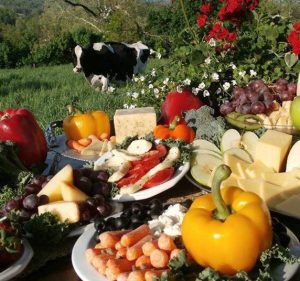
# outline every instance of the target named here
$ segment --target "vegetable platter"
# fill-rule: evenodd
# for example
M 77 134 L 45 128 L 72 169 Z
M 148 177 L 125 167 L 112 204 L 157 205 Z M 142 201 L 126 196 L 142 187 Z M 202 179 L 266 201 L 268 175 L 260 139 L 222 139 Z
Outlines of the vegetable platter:
M 220 184 L 230 173 L 228 166 L 221 166 L 216 172 L 213 189 L 213 196 L 209 195 L 200 196 L 192 202 L 186 200 L 180 204 L 163 205 L 157 200 L 153 200 L 148 204 L 134 203 L 118 215 L 95 222 L 77 241 L 72 252 L 72 261 L 74 269 L 80 278 L 85 281 L 98 280 L 162 280 L 227 280 L 263 280 L 257 278 L 265 278 L 264 280 L 290 280 L 299 267 L 299 259 L 291 254 L 295 252 L 300 243 L 296 237 L 277 220 L 273 218 L 272 227 L 270 215 L 261 198 L 252 193 L 245 192 L 237 188 L 229 188 L 220 192 Z M 214 224 L 200 217 L 207 216 L 203 208 L 214 210 L 216 216 L 209 218 Z M 232 231 L 230 226 L 231 222 L 240 224 L 238 228 L 239 233 Z M 224 208 L 229 205 L 234 209 L 224 216 Z M 244 225 L 242 216 L 249 216 L 250 220 Z M 217 243 L 222 243 L 226 249 L 222 250 Z M 219 219 L 226 224 L 216 225 Z M 244 203 L 238 207 L 240 199 Z M 211 199 L 215 205 L 210 206 Z M 238 234 L 239 240 L 233 237 Z M 248 258 L 254 254 L 255 258 Z M 257 231 L 260 227 L 263 232 Z

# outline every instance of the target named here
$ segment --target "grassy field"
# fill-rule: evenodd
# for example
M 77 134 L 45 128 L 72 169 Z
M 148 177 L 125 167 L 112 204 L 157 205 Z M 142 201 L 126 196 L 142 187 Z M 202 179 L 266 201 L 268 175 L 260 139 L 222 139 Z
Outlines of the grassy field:
M 82 74 L 78 75 L 74 74 L 72 70 L 73 66 L 69 65 L 52 66 L 36 68 L 4 69 L 0 70 L 0 110 L 10 107 L 18 108 L 23 107 L 30 109 L 35 115 L 41 125 L 44 129 L 52 121 L 57 120 L 61 120 L 67 115 L 66 106 L 76 99 L 81 109 L 90 111 L 97 109 L 106 111 L 112 117 L 116 109 L 121 108 L 126 100 L 126 91 L 134 90 L 134 86 L 132 82 L 125 83 L 121 86 L 111 85 L 117 88 L 114 93 L 104 93 L 95 91 L 88 83 Z M 146 72 L 150 72 L 153 67 L 157 67 L 164 62 L 152 58 L 147 67 Z

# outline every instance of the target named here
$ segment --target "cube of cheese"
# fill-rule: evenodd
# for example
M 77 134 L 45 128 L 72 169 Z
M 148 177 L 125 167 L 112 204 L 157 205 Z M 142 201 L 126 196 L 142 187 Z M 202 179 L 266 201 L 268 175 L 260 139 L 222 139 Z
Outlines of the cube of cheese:
M 262 163 L 263 162 L 257 160 L 251 164 L 246 168 L 245 172 L 249 178 L 259 178 L 261 177 L 263 173 L 271 173 L 275 171 L 272 168 L 268 167 Z
M 229 153 L 225 153 L 223 158 L 224 164 L 225 164 L 229 166 L 234 176 L 235 175 L 236 177 L 245 178 L 246 178 L 245 170 L 249 167 L 250 164 L 249 163 L 234 155 Z
M 116 110 L 114 117 L 114 125 L 116 138 L 116 142 L 120 144 L 124 141 L 126 137 L 131 137 L 135 136 L 142 137 L 152 132 L 155 127 L 157 123 L 155 111 L 153 107 L 144 107 L 146 108 L 123 109 Z
M 274 169 L 275 172 L 279 172 L 283 170 L 285 165 L 287 154 L 290 148 L 292 140 L 292 136 L 284 133 L 273 130 L 268 130 L 258 141 L 256 148 L 256 155 L 255 159 L 260 161 L 266 166 Z
M 222 181 L 221 186 L 221 188 L 228 187 L 236 187 L 240 186 L 238 184 L 237 177 L 232 174 L 231 173 L 230 178 L 229 176 L 226 180 Z

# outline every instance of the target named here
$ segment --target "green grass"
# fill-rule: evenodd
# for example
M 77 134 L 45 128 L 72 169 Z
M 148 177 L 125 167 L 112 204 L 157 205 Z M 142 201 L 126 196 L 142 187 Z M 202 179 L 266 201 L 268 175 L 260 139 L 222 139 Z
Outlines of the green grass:
M 104 92 L 99 92 L 92 88 L 85 79 L 83 74 L 74 74 L 72 70 L 73 66 L 71 64 L 67 65 L 53 66 L 35 68 L 5 69 L 0 70 L 0 111 L 10 107 L 15 108 L 25 107 L 29 109 L 33 112 L 43 129 L 52 121 L 61 120 L 67 115 L 66 105 L 75 100 L 83 111 L 101 110 L 106 111 L 112 117 L 116 109 L 121 108 L 126 101 L 126 92 L 134 89 L 134 84 L 130 82 L 119 85 L 110 84 L 118 89 L 113 93 Z M 152 59 L 147 66 L 146 72 L 151 71 L 152 67 L 159 67 L 163 62 L 163 60 Z

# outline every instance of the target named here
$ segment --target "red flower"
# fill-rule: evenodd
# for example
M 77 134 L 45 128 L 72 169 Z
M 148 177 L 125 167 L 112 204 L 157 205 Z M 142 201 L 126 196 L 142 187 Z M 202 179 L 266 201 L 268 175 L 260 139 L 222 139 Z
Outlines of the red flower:
M 200 28 L 204 28 L 205 24 L 206 26 L 207 16 L 205 15 L 198 15 L 197 22 L 197 23 Z
M 221 31 L 221 26 L 222 28 L 221 23 L 217 23 L 213 25 L 212 30 L 213 32 L 217 33 Z
M 291 31 L 288 37 L 288 42 L 291 44 L 293 53 L 297 55 L 300 55 L 300 31 L 294 30 L 292 31 Z
M 210 12 L 211 8 L 211 3 L 206 3 L 208 4 L 203 4 L 201 8 L 200 9 L 201 12 L 205 14 L 208 14 Z
M 236 40 L 237 38 L 237 32 L 233 32 L 229 33 L 227 38 L 228 42 L 232 42 Z
M 226 39 L 229 34 L 229 33 L 228 29 L 224 28 L 222 28 L 216 35 L 217 39 L 222 40 Z

